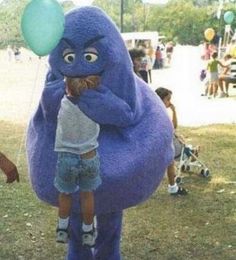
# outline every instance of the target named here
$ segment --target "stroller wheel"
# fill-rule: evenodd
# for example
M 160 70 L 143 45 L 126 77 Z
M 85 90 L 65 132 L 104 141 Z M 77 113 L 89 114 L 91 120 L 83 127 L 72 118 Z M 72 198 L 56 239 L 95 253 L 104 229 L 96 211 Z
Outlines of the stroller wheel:
M 200 173 L 203 177 L 209 177 L 210 174 L 209 169 L 205 168 L 206 169 L 202 169 Z
M 185 165 L 182 165 L 181 167 L 181 171 L 184 172 L 185 172 L 186 168 Z
M 182 182 L 182 178 L 180 177 L 176 177 L 175 180 L 176 183 L 179 184 Z
M 186 170 L 188 173 L 191 169 L 189 165 L 186 166 Z
M 209 169 L 206 168 L 204 171 L 204 175 L 203 173 L 204 177 L 209 177 L 210 174 Z

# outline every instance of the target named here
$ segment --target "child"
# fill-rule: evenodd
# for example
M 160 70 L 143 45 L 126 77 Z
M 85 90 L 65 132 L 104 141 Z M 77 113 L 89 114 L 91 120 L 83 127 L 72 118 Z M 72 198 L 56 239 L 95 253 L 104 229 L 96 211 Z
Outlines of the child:
M 168 182 L 169 182 L 168 188 L 168 192 L 172 195 L 187 195 L 187 190 L 183 188 L 178 186 L 175 180 L 175 163 L 173 159 L 173 162 L 168 166 L 167 171 Z M 172 121 L 174 129 L 178 128 L 177 127 L 177 116 L 176 112 L 175 107 L 171 102 L 171 100 L 172 92 L 169 90 L 165 88 L 159 87 L 161 88 L 156 89 L 156 93 L 161 99 L 166 107 L 166 108 L 170 108 L 172 112 Z
M 129 54 L 131 58 L 133 65 L 133 69 L 136 75 L 143 79 L 145 82 L 146 78 L 139 72 L 141 71 L 142 61 L 145 56 L 145 53 L 143 49 L 134 48 L 129 50 Z
M 68 239 L 68 235 L 69 217 L 72 203 L 71 194 L 80 190 L 80 201 L 82 217 L 82 244 L 90 247 L 94 247 L 97 234 L 96 228 L 94 224 L 94 200 L 93 191 L 101 184 L 99 155 L 97 151 L 98 143 L 97 139 L 99 134 L 99 125 L 86 116 L 79 108 L 76 104 L 76 101 L 83 90 L 96 87 L 99 83 L 99 76 L 90 76 L 83 79 L 73 78 L 66 78 L 66 93 L 61 102 L 61 107 L 58 114 L 58 118 L 56 134 L 55 150 L 58 154 L 57 168 L 54 183 L 59 192 L 59 216 L 56 241 L 62 243 L 67 243 Z
M 11 183 L 15 181 L 19 182 L 19 176 L 17 168 L 14 163 L 9 160 L 4 154 L 0 152 L 0 168 L 7 177 L 7 179 L 6 183 Z
M 222 67 L 227 68 L 227 66 L 225 66 L 217 59 L 218 55 L 217 52 L 213 52 L 211 56 L 211 58 L 207 65 L 207 68 L 209 80 L 209 88 L 208 93 L 211 97 L 212 94 L 215 98 L 216 97 L 218 90 L 218 77 L 219 79 L 218 70 L 218 65 L 220 65 Z M 221 92 L 223 92 L 223 88 L 222 87 Z

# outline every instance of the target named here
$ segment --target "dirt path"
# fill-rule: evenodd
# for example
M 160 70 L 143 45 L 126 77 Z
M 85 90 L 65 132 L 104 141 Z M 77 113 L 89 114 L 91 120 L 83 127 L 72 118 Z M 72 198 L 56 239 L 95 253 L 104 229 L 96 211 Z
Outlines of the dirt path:
M 203 67 L 200 57 L 199 49 L 197 47 L 185 46 L 178 46 L 175 50 L 172 62 L 171 67 L 167 69 L 154 71 L 153 76 L 154 80 L 151 88 L 155 89 L 159 86 L 164 86 L 171 89 L 173 92 L 173 100 L 178 113 L 179 124 L 186 126 L 195 126 L 212 124 L 217 123 L 236 123 L 236 88 L 230 87 L 230 98 L 223 98 L 207 99 L 207 97 L 202 97 L 200 93 L 203 93 L 203 86 L 199 79 L 199 75 L 200 71 Z

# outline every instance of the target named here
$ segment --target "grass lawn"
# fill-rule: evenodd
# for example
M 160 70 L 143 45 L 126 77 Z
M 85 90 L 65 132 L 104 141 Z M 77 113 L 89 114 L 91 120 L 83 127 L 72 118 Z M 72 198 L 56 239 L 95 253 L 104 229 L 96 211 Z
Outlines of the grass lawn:
M 121 245 L 123 260 L 186 260 L 190 259 L 205 260 L 234 260 L 236 253 L 236 213 L 235 208 L 236 188 L 236 140 L 235 136 L 236 130 L 236 125 L 213 125 L 199 128 L 180 128 L 180 132 L 183 133 L 189 143 L 201 146 L 200 158 L 206 163 L 211 172 L 211 178 L 203 178 L 196 172 L 184 174 L 184 185 L 189 191 L 189 195 L 185 197 L 171 197 L 167 192 L 167 182 L 165 177 L 162 184 L 149 200 L 139 206 L 126 210 L 124 216 L 123 235 Z M 64 259 L 66 248 L 55 243 L 56 209 L 39 201 L 31 189 L 27 173 L 27 166 L 25 154 L 24 142 L 23 138 L 25 129 L 24 125 L 13 124 L 5 121 L 0 121 L 1 134 L 0 139 L 1 151 L 14 161 L 17 161 L 21 179 L 20 184 L 6 185 L 4 176 L 0 174 L 0 193 L 1 197 L 0 218 L 0 260 L 21 260 L 26 259 L 39 260 L 44 259 L 57 260 Z

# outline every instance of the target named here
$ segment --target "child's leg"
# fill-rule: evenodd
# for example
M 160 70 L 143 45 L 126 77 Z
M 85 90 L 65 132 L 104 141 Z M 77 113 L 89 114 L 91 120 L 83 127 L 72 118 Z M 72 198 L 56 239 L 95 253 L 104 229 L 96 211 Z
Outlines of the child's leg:
M 175 185 L 175 165 L 174 161 L 168 166 L 167 170 L 167 174 L 169 185 L 171 186 Z
M 228 93 L 229 85 L 229 81 L 225 81 L 225 91 L 227 98 L 229 96 Z
M 213 93 L 213 83 L 210 83 L 209 88 L 209 93 L 207 94 L 212 95 Z
M 81 164 L 82 168 L 80 177 L 79 181 L 80 191 L 80 203 L 83 223 L 82 224 L 82 244 L 91 247 L 95 246 L 96 239 L 97 235 L 96 222 L 94 224 L 94 196 L 93 191 L 101 184 L 100 169 L 100 164 L 99 157 L 97 151 L 94 150 L 81 155 Z
M 209 92 L 209 88 L 210 86 L 209 81 L 206 81 L 205 84 L 205 96 L 207 96 Z
M 68 241 L 68 235 L 69 217 L 71 209 L 71 204 L 72 204 L 71 200 L 71 196 L 70 194 L 60 193 L 59 198 L 59 206 L 58 219 L 57 236 L 56 241 L 62 243 L 67 243 Z
M 93 224 L 94 212 L 94 197 L 93 192 L 87 192 L 81 191 L 80 194 L 80 200 L 82 215 L 83 222 L 85 225 L 89 225 Z
M 58 212 L 59 218 L 60 218 L 64 219 L 69 217 L 71 208 L 71 204 L 72 204 L 71 200 L 71 196 L 70 194 L 60 193 L 59 198 L 59 214 Z
M 93 192 L 85 192 L 81 191 L 80 194 L 80 200 L 82 215 L 82 244 L 90 247 L 94 247 L 97 236 L 96 223 L 94 223 L 94 197 Z
M 187 191 L 183 188 L 178 186 L 176 182 L 175 181 L 175 174 L 176 172 L 175 161 L 174 161 L 168 166 L 167 171 L 167 175 L 169 184 L 168 187 L 168 192 L 172 195 L 186 195 L 187 193 Z
M 218 82 L 214 82 L 213 93 L 214 97 L 216 97 L 218 90 Z

